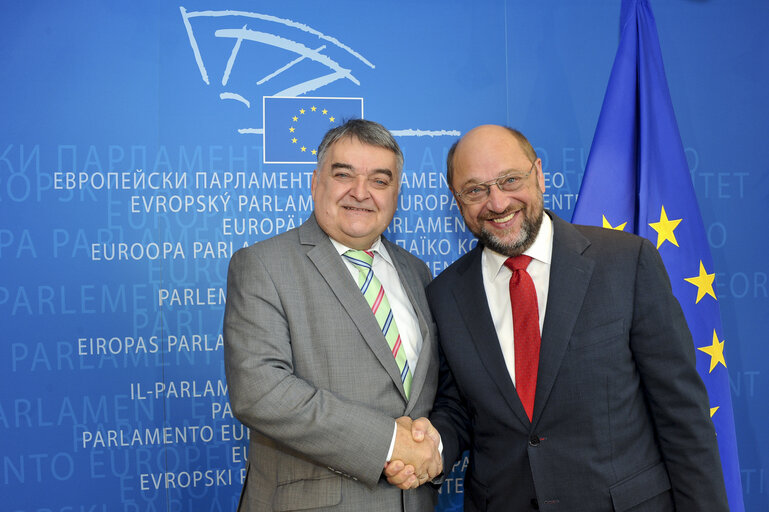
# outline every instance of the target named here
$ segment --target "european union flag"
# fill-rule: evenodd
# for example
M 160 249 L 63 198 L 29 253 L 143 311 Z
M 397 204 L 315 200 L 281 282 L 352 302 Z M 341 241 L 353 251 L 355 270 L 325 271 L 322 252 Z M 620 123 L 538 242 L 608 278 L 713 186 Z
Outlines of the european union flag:
M 352 118 L 363 118 L 363 98 L 294 97 L 263 97 L 263 142 L 265 163 L 316 163 L 317 149 L 325 133 L 330 129 Z
M 669 274 L 674 292 L 684 311 L 696 348 L 698 370 L 707 387 L 711 406 L 710 414 L 715 425 L 729 502 L 731 511 L 744 511 L 731 398 L 724 349 L 727 344 L 721 325 L 718 300 L 713 286 L 715 271 L 670 98 L 654 18 L 647 0 L 623 0 L 621 12 L 621 36 L 573 217 L 575 223 L 599 225 L 634 232 L 656 244 Z

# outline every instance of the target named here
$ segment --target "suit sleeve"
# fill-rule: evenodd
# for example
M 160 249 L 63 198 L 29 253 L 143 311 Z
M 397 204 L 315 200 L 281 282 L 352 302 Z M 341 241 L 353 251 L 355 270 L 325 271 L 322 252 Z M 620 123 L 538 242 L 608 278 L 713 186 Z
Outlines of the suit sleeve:
M 448 473 L 451 467 L 469 447 L 470 441 L 470 422 L 465 402 L 459 390 L 442 348 L 438 348 L 440 361 L 438 387 L 434 404 L 430 417 L 431 421 L 439 432 L 443 446 L 443 453 L 444 473 Z M 449 323 L 441 321 L 441 316 L 447 314 L 442 305 L 442 301 L 446 300 L 441 292 L 429 286 L 428 291 L 428 298 L 434 316 L 439 326 L 447 326 Z M 438 339 L 448 333 L 442 333 L 439 328 Z
M 362 404 L 341 398 L 329 390 L 317 388 L 294 374 L 290 328 L 277 288 L 263 262 L 254 254 L 242 249 L 233 255 L 228 271 L 226 308 L 223 327 L 225 367 L 233 413 L 245 425 L 275 441 L 288 453 L 345 474 L 373 487 L 379 480 L 393 433 L 393 419 Z
M 714 427 L 709 415 L 709 403 L 705 387 L 696 369 L 694 348 L 690 332 L 680 305 L 672 293 L 670 283 L 659 254 L 645 239 L 641 246 L 635 286 L 635 303 L 630 341 L 655 426 L 661 450 L 669 475 L 677 511 L 728 511 L 728 507 Z

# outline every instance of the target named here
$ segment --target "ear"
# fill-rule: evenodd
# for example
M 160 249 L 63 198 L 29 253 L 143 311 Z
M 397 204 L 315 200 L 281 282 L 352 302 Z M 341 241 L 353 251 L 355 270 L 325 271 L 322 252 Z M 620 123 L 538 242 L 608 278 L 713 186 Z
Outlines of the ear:
M 449 186 L 449 188 L 453 196 L 461 215 L 465 216 L 464 215 L 463 210 L 464 204 L 459 200 L 453 187 Z
M 535 167 L 538 186 L 540 190 L 544 195 L 545 192 L 545 181 L 542 169 L 542 162 L 541 158 L 538 158 L 535 163 Z
M 315 194 L 317 183 L 317 176 L 318 172 L 317 168 L 315 169 L 314 169 L 311 181 L 311 195 L 313 199 L 314 202 L 315 199 Z

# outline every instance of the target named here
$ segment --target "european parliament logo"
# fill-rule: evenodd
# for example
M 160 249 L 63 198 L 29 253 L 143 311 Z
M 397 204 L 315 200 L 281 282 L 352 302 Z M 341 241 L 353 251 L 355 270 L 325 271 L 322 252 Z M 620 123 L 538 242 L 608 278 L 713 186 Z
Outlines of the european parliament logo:
M 263 142 L 265 163 L 298 164 L 304 163 L 315 164 L 317 159 L 317 149 L 325 132 L 351 118 L 363 118 L 363 98 L 303 97 L 293 97 L 273 96 L 263 98 Z
M 307 163 L 320 138 L 310 138 L 308 126 L 315 122 L 324 126 L 321 135 L 337 120 L 362 116 L 362 100 L 349 98 L 310 98 L 305 95 L 336 83 L 360 85 L 359 75 L 376 67 L 357 51 L 336 38 L 299 21 L 256 12 L 229 10 L 188 10 L 182 5 L 179 12 L 202 82 L 218 91 L 219 100 L 229 103 L 237 103 L 243 106 L 242 115 L 232 121 L 240 124 L 236 131 L 243 135 L 262 135 L 265 140 L 265 162 Z M 259 116 L 249 114 L 257 108 L 260 96 L 264 105 L 287 114 L 285 127 L 274 128 L 280 113 L 262 111 L 263 127 L 254 126 Z M 304 115 L 294 108 L 270 99 L 275 96 L 325 102 L 314 105 L 308 104 Z M 288 130 L 292 127 L 301 133 L 285 142 L 279 135 L 281 129 Z M 228 119 L 233 119 L 231 110 Z M 298 119 L 293 121 L 294 113 Z

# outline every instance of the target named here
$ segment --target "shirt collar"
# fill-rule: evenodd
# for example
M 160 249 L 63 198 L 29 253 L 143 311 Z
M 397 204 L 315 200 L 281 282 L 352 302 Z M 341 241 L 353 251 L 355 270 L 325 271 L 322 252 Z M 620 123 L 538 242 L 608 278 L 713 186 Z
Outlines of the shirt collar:
M 381 240 L 381 236 L 374 241 L 372 245 L 368 250 L 373 252 L 380 256 L 388 263 L 392 266 L 392 261 L 390 256 Z M 341 257 L 346 251 L 351 250 L 351 248 L 341 243 L 330 237 L 329 238 L 332 244 Z
M 547 213 L 543 213 L 542 222 L 538 233 L 533 243 L 523 254 L 529 256 L 533 259 L 548 265 L 551 264 L 553 239 L 553 230 L 552 221 Z M 488 276 L 497 276 L 508 257 L 492 250 L 485 246 L 482 255 L 482 263 Z

